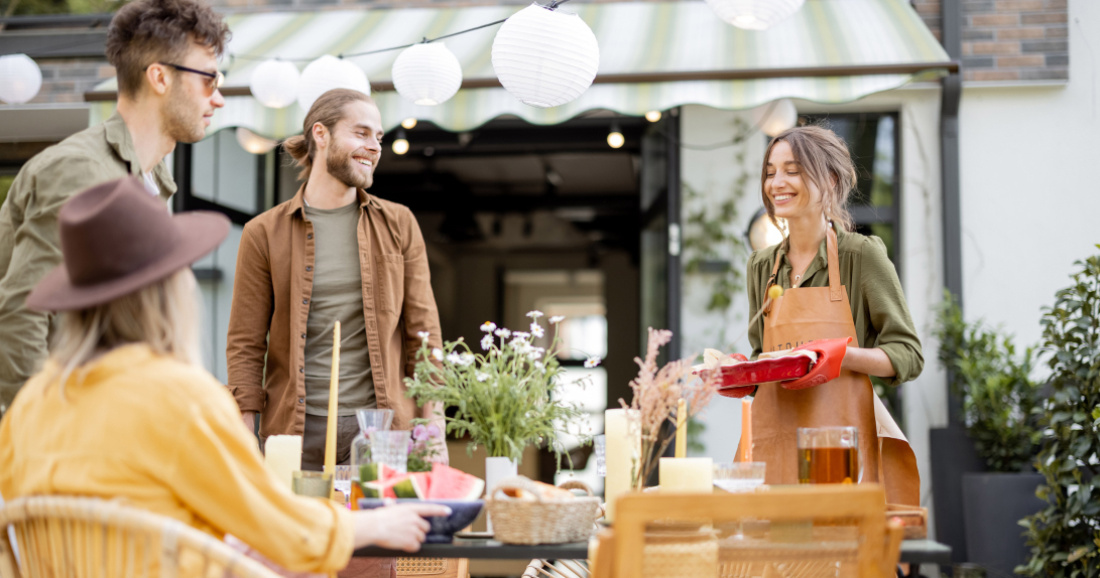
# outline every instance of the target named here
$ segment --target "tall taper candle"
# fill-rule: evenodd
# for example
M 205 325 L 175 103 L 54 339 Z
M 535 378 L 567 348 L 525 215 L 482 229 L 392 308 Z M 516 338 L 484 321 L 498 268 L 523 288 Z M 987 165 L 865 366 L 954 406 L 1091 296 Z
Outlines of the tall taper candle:
M 338 401 L 339 365 L 341 336 L 340 321 L 335 321 L 334 328 L 333 356 L 331 367 L 330 387 L 324 465 L 324 472 L 335 474 L 336 440 Z
M 641 435 L 640 426 L 632 428 L 628 426 L 629 415 L 637 415 L 637 410 L 609 409 L 605 411 L 605 456 L 606 472 L 605 483 L 606 519 L 611 522 L 614 518 L 616 498 L 631 491 L 632 469 L 640 466 L 640 462 L 641 450 Z
M 675 458 L 682 458 L 686 457 L 687 434 L 686 406 L 686 402 L 682 397 L 678 402 L 676 418 L 677 427 L 676 428 L 675 453 Z
M 741 434 L 740 446 L 741 450 L 740 461 L 745 462 L 752 462 L 752 430 L 751 401 L 742 397 Z

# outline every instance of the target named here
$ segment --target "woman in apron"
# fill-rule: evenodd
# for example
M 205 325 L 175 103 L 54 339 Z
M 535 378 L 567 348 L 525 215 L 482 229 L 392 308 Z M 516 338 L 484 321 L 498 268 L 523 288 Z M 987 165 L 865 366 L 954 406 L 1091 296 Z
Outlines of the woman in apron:
M 751 315 L 764 306 L 766 312 L 748 329 L 754 359 L 762 353 L 793 348 L 814 340 L 850 338 L 837 378 L 823 383 L 803 381 L 796 390 L 790 383 L 760 384 L 753 402 L 753 457 L 767 463 L 766 477 L 769 484 L 798 484 L 797 433 L 798 427 L 857 426 L 862 482 L 883 482 L 889 503 L 919 505 L 919 478 L 915 458 L 903 434 L 873 391 L 869 376 L 878 376 L 893 386 L 916 378 L 924 365 L 921 349 L 897 274 L 880 239 L 851 232 L 853 221 L 846 207 L 857 175 L 845 144 L 835 133 L 817 126 L 792 128 L 773 139 L 765 154 L 762 178 L 762 198 L 770 219 L 786 219 L 788 235 L 782 243 L 753 253 L 748 264 L 747 284 Z M 767 298 L 768 288 L 775 283 L 784 289 L 783 296 L 773 301 Z

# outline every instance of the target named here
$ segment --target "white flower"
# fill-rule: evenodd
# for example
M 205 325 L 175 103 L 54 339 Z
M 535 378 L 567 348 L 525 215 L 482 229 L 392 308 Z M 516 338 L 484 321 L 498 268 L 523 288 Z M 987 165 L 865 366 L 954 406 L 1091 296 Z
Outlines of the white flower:
M 530 326 L 531 334 L 537 338 L 541 338 L 545 335 L 543 327 L 536 322 L 532 322 Z
M 544 315 L 541 311 L 535 310 L 529 312 L 525 315 L 533 319 L 536 319 Z
M 497 326 L 492 321 L 487 321 L 481 325 L 480 330 L 487 333 L 492 333 Z
M 584 368 L 593 368 L 599 365 L 601 360 L 597 357 L 593 356 L 587 359 L 584 363 Z
M 425 342 L 429 339 L 430 333 L 426 331 L 419 331 L 417 335 Z
M 438 348 L 433 348 L 432 355 L 435 359 L 439 361 L 443 361 L 444 355 L 442 349 Z
M 526 340 L 530 337 L 530 333 L 517 331 L 513 333 L 513 335 L 516 339 L 517 340 Z
M 469 353 L 461 353 L 458 357 L 456 364 L 462 366 L 468 366 L 472 364 L 475 360 L 474 355 Z
M 563 316 L 557 315 L 559 316 L 553 316 L 549 318 L 549 323 L 554 324 L 555 324 L 559 323 L 565 319 L 565 317 Z
M 506 339 L 510 337 L 512 333 L 509 329 L 505 328 L 501 328 L 497 330 L 494 334 L 504 339 Z
M 545 374 L 546 371 L 545 366 L 541 361 L 535 361 L 534 365 L 541 373 Z
M 475 376 L 478 382 L 484 382 L 488 380 L 490 376 L 486 373 L 478 372 Z
M 541 358 L 544 352 L 544 348 L 534 347 L 528 349 L 525 353 L 532 362 Z
M 457 365 L 461 364 L 461 356 L 456 352 L 452 352 L 446 356 L 447 362 L 453 364 Z
M 488 350 L 492 347 L 493 343 L 493 339 L 492 334 L 486 334 L 481 341 L 481 346 L 483 350 Z

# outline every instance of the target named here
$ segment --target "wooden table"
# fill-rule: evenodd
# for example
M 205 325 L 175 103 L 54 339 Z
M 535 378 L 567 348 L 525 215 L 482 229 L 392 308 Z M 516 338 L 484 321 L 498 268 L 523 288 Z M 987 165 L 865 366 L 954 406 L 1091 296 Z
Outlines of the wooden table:
M 373 547 L 362 548 L 355 551 L 354 557 L 417 557 L 521 560 L 542 559 L 586 559 L 588 555 L 588 542 L 579 542 L 551 545 L 520 545 L 504 544 L 487 538 L 455 538 L 453 543 L 441 544 L 424 544 L 418 552 L 410 553 Z M 931 540 L 904 540 L 902 543 L 900 561 L 917 565 L 923 563 L 951 564 L 951 551 L 950 547 Z

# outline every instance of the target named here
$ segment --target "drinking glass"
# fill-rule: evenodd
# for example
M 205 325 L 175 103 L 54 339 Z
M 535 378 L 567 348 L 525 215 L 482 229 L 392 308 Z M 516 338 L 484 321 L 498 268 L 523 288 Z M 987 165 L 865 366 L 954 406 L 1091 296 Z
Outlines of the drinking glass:
M 371 462 L 384 464 L 396 472 L 402 474 L 407 473 L 407 461 L 411 436 L 411 432 L 407 430 L 392 430 L 388 431 L 374 431 L 369 434 L 371 449 Z
M 766 466 L 766 462 L 728 462 L 714 464 L 713 484 L 723 490 L 730 492 L 749 492 L 764 484 Z
M 295 494 L 299 495 L 324 498 L 329 499 L 331 495 L 333 486 L 333 477 L 332 473 L 312 471 L 297 470 L 292 473 L 292 489 Z
M 601 434 L 593 437 L 593 442 L 594 452 L 596 459 L 596 476 L 606 476 L 606 438 L 604 434 Z
M 361 432 L 354 438 L 351 447 L 351 465 L 358 466 L 370 463 L 370 447 L 369 432 L 390 430 L 394 414 L 393 409 L 360 409 L 355 412 Z
M 823 427 L 819 428 L 798 428 L 797 439 L 799 471 L 799 482 L 816 484 L 827 483 L 857 483 L 861 478 L 862 470 L 859 458 L 858 427 Z

